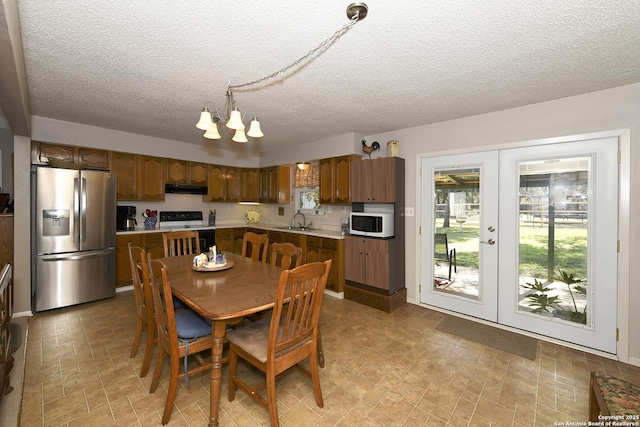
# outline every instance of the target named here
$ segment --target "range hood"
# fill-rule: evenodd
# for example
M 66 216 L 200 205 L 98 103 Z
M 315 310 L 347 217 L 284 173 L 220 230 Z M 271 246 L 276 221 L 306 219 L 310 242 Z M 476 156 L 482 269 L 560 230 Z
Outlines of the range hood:
M 202 195 L 207 194 L 208 190 L 207 186 L 192 185 L 182 184 L 165 184 L 165 193 L 186 194 L 191 194 Z

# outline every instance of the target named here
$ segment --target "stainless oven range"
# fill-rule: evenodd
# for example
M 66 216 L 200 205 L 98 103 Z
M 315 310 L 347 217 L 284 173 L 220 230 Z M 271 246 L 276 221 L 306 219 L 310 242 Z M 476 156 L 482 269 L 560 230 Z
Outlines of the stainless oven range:
M 201 251 L 206 251 L 215 244 L 215 229 L 207 225 L 203 221 L 203 213 L 200 211 L 159 211 L 159 229 L 166 231 L 171 230 L 190 229 L 197 230 L 199 234 Z

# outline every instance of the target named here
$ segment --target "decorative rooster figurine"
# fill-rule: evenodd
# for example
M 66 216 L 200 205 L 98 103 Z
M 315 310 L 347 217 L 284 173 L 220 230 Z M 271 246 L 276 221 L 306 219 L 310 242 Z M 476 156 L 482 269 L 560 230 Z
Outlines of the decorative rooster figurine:
M 380 149 L 380 145 L 378 142 L 374 141 L 371 145 L 372 146 L 368 146 L 367 147 L 366 140 L 362 140 L 362 150 L 369 155 L 369 158 L 371 158 L 371 154 L 375 151 Z

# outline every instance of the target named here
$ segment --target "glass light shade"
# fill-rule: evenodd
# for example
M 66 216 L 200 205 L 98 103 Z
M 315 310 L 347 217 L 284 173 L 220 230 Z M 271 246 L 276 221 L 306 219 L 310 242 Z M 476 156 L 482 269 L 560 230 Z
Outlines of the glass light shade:
M 299 170 L 305 171 L 309 169 L 310 165 L 309 163 L 305 162 L 300 162 L 296 164 Z
M 248 136 L 253 137 L 263 137 L 264 135 L 262 131 L 261 130 L 260 123 L 257 118 L 258 117 L 253 117 L 252 121 L 251 122 L 249 130 L 247 133 Z
M 218 131 L 216 123 L 212 123 L 211 127 L 208 128 L 204 134 L 204 137 L 208 139 L 221 139 L 221 136 Z
M 232 138 L 233 141 L 241 143 L 245 143 L 249 141 L 248 140 L 245 134 L 244 129 L 237 129 L 233 137 Z
M 244 129 L 245 126 L 242 122 L 241 113 L 236 107 L 230 114 L 229 120 L 227 121 L 226 126 L 231 129 L 239 130 L 240 129 Z
M 216 124 L 212 121 L 212 117 L 211 114 L 207 108 L 203 108 L 202 112 L 201 113 L 200 118 L 196 125 L 197 128 L 203 130 L 208 130 L 211 126 Z

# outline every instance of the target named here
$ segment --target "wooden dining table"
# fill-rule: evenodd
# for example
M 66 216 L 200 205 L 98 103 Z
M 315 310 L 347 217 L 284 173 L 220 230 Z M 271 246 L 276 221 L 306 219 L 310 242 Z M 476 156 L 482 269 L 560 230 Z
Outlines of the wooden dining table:
M 227 261 L 234 264 L 231 268 L 217 271 L 195 271 L 192 266 L 193 255 L 159 258 L 166 266 L 173 294 L 202 316 L 211 320 L 213 341 L 212 356 L 212 367 L 210 375 L 210 407 L 209 426 L 218 426 L 219 401 L 220 397 L 224 343 L 227 324 L 236 323 L 244 317 L 273 307 L 278 283 L 282 269 L 263 262 L 254 261 L 236 254 L 226 253 Z

